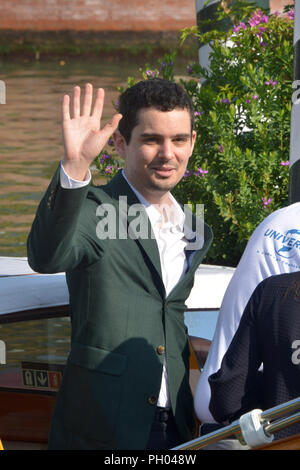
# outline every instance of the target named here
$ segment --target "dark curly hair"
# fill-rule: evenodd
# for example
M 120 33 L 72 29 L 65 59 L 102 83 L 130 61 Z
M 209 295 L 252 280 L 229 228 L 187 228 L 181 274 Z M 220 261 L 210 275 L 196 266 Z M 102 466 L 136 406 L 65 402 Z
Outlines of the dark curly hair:
M 129 144 L 133 128 L 138 124 L 138 112 L 143 108 L 148 108 L 152 107 L 161 111 L 170 111 L 176 108 L 186 109 L 190 113 L 191 121 L 191 133 L 194 128 L 194 111 L 192 103 L 185 90 L 179 85 L 166 79 L 152 78 L 137 83 L 121 94 L 119 100 L 118 110 L 123 116 L 119 124 L 119 130 L 125 139 L 126 143 Z

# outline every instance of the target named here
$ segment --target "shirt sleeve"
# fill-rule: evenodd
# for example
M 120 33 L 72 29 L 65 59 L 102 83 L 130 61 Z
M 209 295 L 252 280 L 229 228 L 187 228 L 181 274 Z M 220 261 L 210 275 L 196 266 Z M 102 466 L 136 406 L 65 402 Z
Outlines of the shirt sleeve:
M 60 183 L 63 189 L 73 189 L 83 187 L 89 184 L 91 180 L 91 174 L 89 169 L 88 172 L 84 181 L 80 181 L 72 179 L 66 172 L 61 161 L 60 168 Z

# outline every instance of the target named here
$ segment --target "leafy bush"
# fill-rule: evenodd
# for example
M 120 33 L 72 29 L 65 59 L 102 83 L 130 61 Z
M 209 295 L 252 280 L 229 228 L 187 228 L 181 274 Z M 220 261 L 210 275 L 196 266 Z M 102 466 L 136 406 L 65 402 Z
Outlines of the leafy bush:
M 289 156 L 293 55 L 293 10 L 284 15 L 268 15 L 261 10 L 257 10 L 225 32 L 211 31 L 201 36 L 201 41 L 209 42 L 212 49 L 210 71 L 203 70 L 198 63 L 187 66 L 187 78 L 179 79 L 193 100 L 195 108 L 197 138 L 194 151 L 184 178 L 172 193 L 182 203 L 204 203 L 206 222 L 213 227 L 214 241 L 206 261 L 215 264 L 236 265 L 254 229 L 269 213 L 288 204 Z M 154 70 L 147 66 L 142 72 L 143 77 L 159 76 L 174 80 L 174 66 L 175 54 L 164 57 Z M 119 164 L 111 155 L 110 162 L 101 155 L 96 162 L 101 173 L 113 175 Z M 182 32 L 183 39 L 189 34 L 200 34 L 193 28 Z M 136 81 L 129 77 L 128 87 Z

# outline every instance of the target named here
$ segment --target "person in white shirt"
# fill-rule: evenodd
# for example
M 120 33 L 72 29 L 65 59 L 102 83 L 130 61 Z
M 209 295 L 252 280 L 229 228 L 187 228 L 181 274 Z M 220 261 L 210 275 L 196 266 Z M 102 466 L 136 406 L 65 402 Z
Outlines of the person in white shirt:
M 272 213 L 255 229 L 249 241 L 225 293 L 221 307 L 216 328 L 210 349 L 195 392 L 195 411 L 201 423 L 216 423 L 209 410 L 211 392 L 208 380 L 209 376 L 217 372 L 220 368 L 222 360 L 238 327 L 242 314 L 253 292 L 260 282 L 273 275 L 300 271 L 300 203 L 297 202 Z
M 74 87 L 72 106 L 68 94 L 63 99 L 63 119 L 64 157 L 40 205 L 28 239 L 28 260 L 33 269 L 40 272 L 66 271 L 72 316 L 72 345 L 63 380 L 57 399 L 50 434 L 49 449 L 168 449 L 193 438 L 196 428 L 192 396 L 189 384 L 189 346 L 184 320 L 185 302 L 193 285 L 195 272 L 212 242 L 212 233 L 209 227 L 184 211 L 170 193 L 183 176 L 194 147 L 196 135 L 193 126 L 193 106 L 186 92 L 178 84 L 161 79 L 150 79 L 138 83 L 124 92 L 119 98 L 119 111 L 105 127 L 101 128 L 100 123 L 104 100 L 104 90 L 99 88 L 92 108 L 93 86 L 87 83 L 82 108 L 80 104 L 80 87 Z M 125 162 L 124 168 L 107 185 L 92 187 L 89 166 L 102 150 L 112 133 L 116 149 Z M 138 236 L 138 230 L 133 230 L 134 218 L 130 212 L 135 206 L 144 218 L 140 225 L 145 225 L 147 236 Z

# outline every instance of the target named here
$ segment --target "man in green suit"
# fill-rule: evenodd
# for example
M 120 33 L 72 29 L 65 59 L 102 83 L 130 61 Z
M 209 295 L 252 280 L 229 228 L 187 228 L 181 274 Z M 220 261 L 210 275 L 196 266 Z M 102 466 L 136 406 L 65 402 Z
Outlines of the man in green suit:
M 74 87 L 71 111 L 69 95 L 63 97 L 63 121 L 64 157 L 39 207 L 28 240 L 28 258 L 33 270 L 44 273 L 65 271 L 69 290 L 72 325 L 71 349 L 56 402 L 49 441 L 49 449 L 167 449 L 194 438 L 195 426 L 192 395 L 189 385 L 189 346 L 184 320 L 185 302 L 193 285 L 195 272 L 211 244 L 212 234 L 209 227 L 184 211 L 169 192 L 183 176 L 197 136 L 193 128 L 193 107 L 185 91 L 177 84 L 161 79 L 152 79 L 137 83 L 121 95 L 118 113 L 102 129 L 100 123 L 104 100 L 104 89 L 98 89 L 93 107 L 93 89 L 91 84 L 86 85 L 82 109 L 80 109 L 80 87 Z M 125 167 L 107 185 L 96 187 L 91 184 L 89 167 L 113 133 L 116 150 L 125 161 Z

